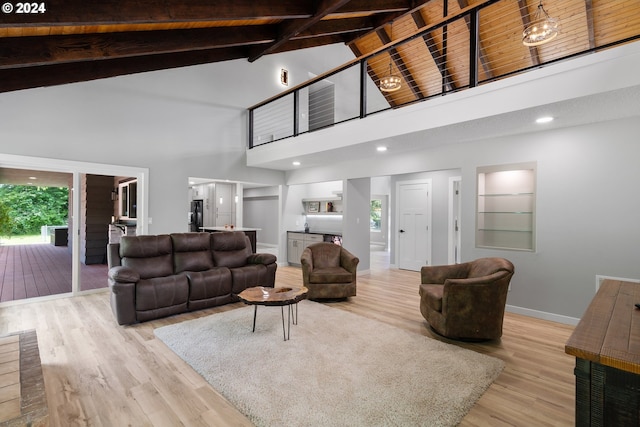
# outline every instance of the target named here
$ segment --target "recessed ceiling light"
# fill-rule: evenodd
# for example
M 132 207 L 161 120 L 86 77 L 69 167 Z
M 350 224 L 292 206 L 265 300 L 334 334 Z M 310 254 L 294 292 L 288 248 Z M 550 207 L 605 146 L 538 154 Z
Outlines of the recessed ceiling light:
M 537 119 L 536 118 L 536 123 L 541 124 L 548 123 L 554 120 L 554 117 L 548 116 L 544 116 L 546 117 L 541 117 Z
M 385 146 L 378 146 L 377 149 L 378 152 L 383 152 L 387 151 L 387 147 Z
M 294 161 L 292 164 L 295 166 L 300 166 L 301 163 L 298 161 Z

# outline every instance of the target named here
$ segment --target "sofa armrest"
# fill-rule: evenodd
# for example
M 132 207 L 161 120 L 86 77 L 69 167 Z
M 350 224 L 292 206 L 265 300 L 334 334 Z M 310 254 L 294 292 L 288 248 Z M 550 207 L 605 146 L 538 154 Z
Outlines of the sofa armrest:
M 250 255 L 247 259 L 247 264 L 260 264 L 267 265 L 275 263 L 277 261 L 277 257 L 275 255 L 267 253 L 257 253 Z
M 108 274 L 108 278 L 114 282 L 131 283 L 137 283 L 140 279 L 139 273 L 129 267 L 117 266 L 109 269 Z
M 354 255 L 347 250 L 342 247 L 340 254 L 340 265 L 345 269 L 351 273 L 356 275 L 357 266 L 359 262 L 359 258 Z
M 462 279 L 467 277 L 469 267 L 469 263 L 464 263 L 462 264 L 431 266 L 423 266 L 421 269 L 421 284 L 444 284 L 446 279 Z
M 118 325 L 128 325 L 136 322 L 135 299 L 136 282 L 118 282 L 109 276 L 108 282 L 110 293 L 110 304 Z
M 300 261 L 301 262 L 303 281 L 303 285 L 306 286 L 309 284 L 309 277 L 314 268 L 313 263 L 312 251 L 308 247 L 303 250 Z

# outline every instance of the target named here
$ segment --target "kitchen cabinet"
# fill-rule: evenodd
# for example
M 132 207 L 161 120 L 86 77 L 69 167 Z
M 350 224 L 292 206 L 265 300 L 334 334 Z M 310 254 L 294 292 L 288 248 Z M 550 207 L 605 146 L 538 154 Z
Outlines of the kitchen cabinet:
M 212 201 L 215 208 L 215 226 L 221 226 L 235 224 L 234 213 L 235 215 L 235 198 L 234 196 L 235 184 L 215 183 L 215 197 Z
M 323 234 L 288 232 L 287 245 L 287 260 L 289 264 L 300 265 L 300 261 L 303 250 L 309 245 L 318 242 L 322 242 L 324 238 Z

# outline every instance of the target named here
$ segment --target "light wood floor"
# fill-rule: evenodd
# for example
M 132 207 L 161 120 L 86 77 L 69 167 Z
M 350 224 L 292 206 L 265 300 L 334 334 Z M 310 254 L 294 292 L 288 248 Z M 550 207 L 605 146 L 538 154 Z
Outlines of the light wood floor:
M 108 292 L 78 297 L 0 308 L 0 335 L 27 329 L 37 330 L 48 400 L 51 426 L 178 426 L 247 426 L 252 425 L 186 364 L 154 337 L 153 328 L 240 307 L 238 303 L 127 327 L 117 326 L 110 311 Z M 503 339 L 494 342 L 474 344 L 451 342 L 457 345 L 500 358 L 506 362 L 506 368 L 462 422 L 461 426 L 574 426 L 574 359 L 564 353 L 564 345 L 574 327 L 506 313 Z M 417 333 L 436 338 L 420 314 L 418 293 L 419 273 L 387 269 L 383 252 L 373 258 L 371 274 L 358 277 L 358 297 L 331 305 Z M 300 269 L 280 266 L 276 277 L 279 285 L 301 285 Z

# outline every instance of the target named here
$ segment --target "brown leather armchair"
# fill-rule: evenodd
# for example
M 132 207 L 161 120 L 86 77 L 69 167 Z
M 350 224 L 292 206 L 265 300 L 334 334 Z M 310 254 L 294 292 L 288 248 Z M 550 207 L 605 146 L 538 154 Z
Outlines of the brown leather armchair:
M 438 334 L 454 339 L 476 341 L 496 339 L 501 337 L 507 294 L 510 281 L 514 273 L 514 268 L 511 262 L 502 258 L 482 258 L 471 262 L 453 265 L 422 267 L 419 293 L 421 298 L 420 305 L 421 313 L 430 325 Z
M 304 286 L 308 288 L 307 299 L 331 299 L 344 298 L 356 295 L 356 272 L 359 259 L 341 246 L 327 242 L 321 242 L 310 245 L 303 250 L 301 261 Z

